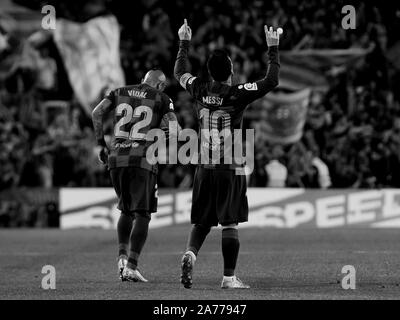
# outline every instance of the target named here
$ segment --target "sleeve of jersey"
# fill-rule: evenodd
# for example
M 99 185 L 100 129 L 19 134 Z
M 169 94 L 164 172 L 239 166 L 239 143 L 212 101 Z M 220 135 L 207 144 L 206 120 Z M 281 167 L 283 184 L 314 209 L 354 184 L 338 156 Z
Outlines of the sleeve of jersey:
M 186 40 L 181 40 L 179 43 L 179 49 L 177 57 L 174 68 L 174 74 L 176 79 L 184 89 L 186 89 L 191 95 L 195 95 L 195 88 L 197 81 L 194 80 L 198 79 L 192 75 L 189 71 L 189 66 L 188 68 L 189 62 L 188 56 L 189 46 L 190 42 Z
M 197 91 L 198 84 L 200 83 L 199 79 L 196 77 L 195 77 L 189 73 L 185 73 L 181 78 L 180 85 L 185 89 L 193 96 L 195 96 Z
M 237 90 L 236 90 L 238 97 L 243 103 L 248 104 L 264 96 L 269 92 L 279 85 L 279 73 L 280 65 L 278 47 L 274 46 L 268 49 L 268 67 L 266 76 L 263 79 L 253 83 L 247 83 L 236 86 Z

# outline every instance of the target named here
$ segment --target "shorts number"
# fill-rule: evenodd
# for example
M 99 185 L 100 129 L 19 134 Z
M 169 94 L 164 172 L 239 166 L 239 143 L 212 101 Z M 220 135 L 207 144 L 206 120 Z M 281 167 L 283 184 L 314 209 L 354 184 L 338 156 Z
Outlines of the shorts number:
M 126 103 L 122 103 L 117 106 L 116 111 L 116 116 L 122 116 L 125 110 L 125 115 L 116 123 L 115 128 L 115 137 L 119 138 L 123 138 L 131 140 L 144 140 L 146 136 L 146 133 L 140 133 L 139 130 L 144 128 L 148 126 L 151 122 L 152 118 L 152 109 L 147 106 L 139 106 L 134 109 L 133 110 L 132 106 Z M 129 123 L 133 120 L 140 119 L 143 113 L 144 115 L 143 119 L 133 124 L 130 132 L 122 131 L 121 127 Z

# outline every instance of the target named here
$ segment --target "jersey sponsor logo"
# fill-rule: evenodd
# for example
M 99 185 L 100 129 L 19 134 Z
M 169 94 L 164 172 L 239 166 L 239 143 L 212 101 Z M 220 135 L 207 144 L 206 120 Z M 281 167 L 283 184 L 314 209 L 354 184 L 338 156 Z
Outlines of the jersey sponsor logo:
M 255 83 L 248 83 L 244 84 L 244 89 L 250 91 L 254 91 L 258 90 L 257 84 Z
M 122 143 L 116 143 L 115 146 L 116 149 L 121 148 L 121 149 L 126 148 L 136 148 L 140 145 L 139 144 L 138 142 L 124 142 Z
M 216 105 L 221 106 L 223 102 L 223 98 L 214 96 L 204 96 L 206 97 L 202 97 L 202 99 L 203 103 L 212 105 Z
M 145 99 L 146 99 L 147 93 L 147 92 L 132 90 L 128 90 L 129 97 L 130 96 L 138 98 Z

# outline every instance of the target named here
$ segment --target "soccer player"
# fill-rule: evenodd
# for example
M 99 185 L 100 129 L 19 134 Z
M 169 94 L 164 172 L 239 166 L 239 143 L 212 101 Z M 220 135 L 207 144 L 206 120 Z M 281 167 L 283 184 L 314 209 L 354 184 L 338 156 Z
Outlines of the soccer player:
M 161 70 L 150 70 L 145 76 L 141 84 L 128 86 L 111 91 L 96 107 L 93 111 L 92 116 L 96 139 L 100 147 L 99 158 L 101 162 L 108 165 L 113 186 L 119 199 L 118 207 L 121 212 L 117 227 L 119 247 L 118 258 L 118 268 L 122 281 L 147 282 L 137 268 L 139 256 L 146 241 L 151 214 L 157 210 L 157 164 L 150 164 L 146 157 L 146 150 L 152 142 L 146 140 L 146 135 L 149 130 L 160 127 L 161 122 L 177 121 L 172 100 L 163 91 L 166 85 L 166 77 Z M 115 124 L 110 151 L 106 144 L 103 132 L 103 116 L 115 109 L 114 119 Z
M 246 176 L 236 174 L 237 164 L 215 164 L 214 160 L 206 164 L 202 163 L 197 166 L 194 181 L 192 198 L 191 219 L 193 226 L 189 237 L 186 251 L 181 259 L 181 282 L 185 288 L 191 288 L 193 268 L 199 251 L 212 226 L 222 225 L 222 250 L 224 265 L 222 288 L 250 288 L 234 275 L 240 246 L 237 225 L 248 220 L 248 205 L 246 193 Z M 204 81 L 192 75 L 188 68 L 188 54 L 192 32 L 186 20 L 178 31 L 179 39 L 179 49 L 174 69 L 174 73 L 181 86 L 189 92 L 196 101 L 200 129 L 216 130 L 228 129 L 232 133 L 234 129 L 241 129 L 243 114 L 248 104 L 264 96 L 278 85 L 279 69 L 280 65 L 278 52 L 279 34 L 271 28 L 264 27 L 268 49 L 268 68 L 265 78 L 257 82 L 232 85 L 233 65 L 228 53 L 220 49 L 213 51 L 208 59 L 207 65 L 212 81 Z M 210 154 L 220 142 L 211 137 L 205 144 L 200 139 L 200 153 Z

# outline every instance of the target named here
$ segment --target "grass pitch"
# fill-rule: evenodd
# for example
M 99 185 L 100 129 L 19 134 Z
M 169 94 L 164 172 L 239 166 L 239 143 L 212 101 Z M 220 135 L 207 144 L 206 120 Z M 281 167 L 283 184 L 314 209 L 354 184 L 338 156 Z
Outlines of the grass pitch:
M 182 287 L 179 281 L 181 254 L 185 247 L 189 224 L 151 230 L 140 261 L 140 269 L 150 283 L 134 283 L 122 282 L 118 279 L 116 264 L 116 232 L 107 230 L 10 230 L 0 229 L 0 299 L 202 299 L 400 299 L 400 229 L 255 229 L 240 229 L 241 251 L 238 262 L 237 275 L 251 286 L 251 290 L 220 290 L 220 282 L 222 277 L 221 230 L 212 230 L 203 247 L 196 262 L 193 288 L 189 290 Z M 56 268 L 56 290 L 45 290 L 41 289 L 42 267 L 49 264 Z M 342 290 L 341 281 L 344 276 L 341 272 L 344 265 L 353 265 L 356 270 L 356 290 Z

